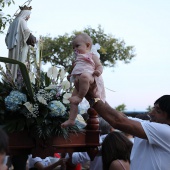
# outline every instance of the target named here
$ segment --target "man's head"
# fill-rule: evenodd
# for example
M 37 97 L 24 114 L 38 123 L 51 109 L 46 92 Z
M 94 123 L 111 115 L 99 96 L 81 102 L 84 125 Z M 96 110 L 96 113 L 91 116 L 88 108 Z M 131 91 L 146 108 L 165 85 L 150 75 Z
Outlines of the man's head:
M 107 122 L 101 117 L 99 117 L 99 130 L 101 131 L 100 134 L 103 135 L 110 133 L 112 129 L 111 125 Z
M 155 122 L 162 123 L 170 124 L 170 95 L 163 95 L 163 96 L 159 98 L 155 101 L 154 106 L 151 112 L 150 113 L 151 121 Z

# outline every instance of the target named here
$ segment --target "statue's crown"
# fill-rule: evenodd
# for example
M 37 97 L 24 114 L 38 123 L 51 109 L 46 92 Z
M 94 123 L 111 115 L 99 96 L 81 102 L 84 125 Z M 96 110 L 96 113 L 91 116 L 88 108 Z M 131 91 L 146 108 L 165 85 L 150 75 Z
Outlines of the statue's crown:
M 19 6 L 20 10 L 31 10 L 32 9 L 31 5 L 30 7 L 25 5 L 23 6 Z

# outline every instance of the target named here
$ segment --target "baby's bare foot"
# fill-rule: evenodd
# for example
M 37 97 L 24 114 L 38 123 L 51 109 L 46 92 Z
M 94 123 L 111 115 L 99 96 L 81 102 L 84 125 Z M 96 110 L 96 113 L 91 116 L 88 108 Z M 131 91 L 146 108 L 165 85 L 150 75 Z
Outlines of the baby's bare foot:
M 75 124 L 75 120 L 69 120 L 71 119 L 68 120 L 61 124 L 61 127 L 64 128 L 71 126 L 74 126 Z
M 77 96 L 73 96 L 69 98 L 69 101 L 74 104 L 78 105 L 82 100 L 83 99 Z

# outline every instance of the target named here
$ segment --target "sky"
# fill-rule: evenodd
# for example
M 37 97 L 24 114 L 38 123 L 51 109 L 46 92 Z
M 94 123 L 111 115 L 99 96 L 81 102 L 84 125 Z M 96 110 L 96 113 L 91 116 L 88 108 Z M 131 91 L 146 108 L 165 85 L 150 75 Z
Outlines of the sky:
M 165 94 L 170 94 L 170 31 L 170 0 L 117 0 L 109 0 L 105 1 L 101 0 L 88 0 L 84 1 L 80 0 L 64 0 L 60 1 L 56 0 L 45 1 L 33 0 L 30 5 L 33 7 L 31 16 L 28 22 L 28 26 L 32 33 L 38 37 L 40 35 L 49 35 L 53 37 L 67 33 L 71 33 L 75 30 L 80 31 L 89 26 L 95 29 L 100 25 L 106 34 L 110 34 L 117 39 L 123 39 L 127 45 L 134 46 L 136 57 L 128 64 L 119 61 L 114 68 L 104 68 L 103 75 L 104 82 L 106 89 L 106 100 L 113 108 L 121 104 L 126 104 L 126 111 L 146 111 L 147 106 L 152 106 L 155 100 Z M 18 6 L 23 4 L 26 1 L 15 0 L 15 4 L 5 8 L 3 12 L 12 15 L 18 10 Z M 4 42 L 5 35 L 0 34 L 0 56 L 7 57 L 8 51 Z

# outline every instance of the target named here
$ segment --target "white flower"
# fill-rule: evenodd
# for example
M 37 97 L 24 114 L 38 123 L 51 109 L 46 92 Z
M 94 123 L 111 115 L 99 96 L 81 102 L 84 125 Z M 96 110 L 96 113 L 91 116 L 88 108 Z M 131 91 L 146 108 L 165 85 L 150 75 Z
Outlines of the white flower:
M 38 96 L 37 98 L 39 102 L 45 105 L 47 105 L 47 103 L 45 99 L 41 96 Z
M 2 18 L 2 23 L 5 24 L 6 23 L 6 19 L 4 18 Z
M 0 16 L 3 16 L 4 14 L 1 10 L 0 12 Z
M 61 68 L 60 73 L 60 78 L 63 79 L 64 79 L 65 75 L 66 72 L 65 72 L 64 68 Z
M 60 50 L 60 52 L 63 52 L 64 51 L 61 47 Z
M 71 96 L 71 93 L 65 93 L 63 96 L 63 103 L 66 104 L 70 103 L 70 101 L 68 100 Z
M 43 88 L 46 90 L 57 89 L 58 86 L 56 85 L 51 85 L 53 84 L 49 85 L 50 86 Z
M 76 118 L 76 124 L 81 130 L 81 128 L 85 128 L 86 124 L 87 125 L 83 117 L 79 114 L 78 114 Z
M 24 102 L 25 107 L 29 110 L 29 112 L 33 113 L 33 106 L 30 102 L 26 102 L 25 104 Z
M 53 77 L 51 78 L 56 79 L 58 74 L 58 71 L 56 67 L 54 66 L 53 66 L 50 68 L 49 69 L 47 73 L 47 75 L 49 78 Z
M 67 80 L 66 80 L 62 82 L 61 85 L 64 90 L 66 90 L 70 88 L 70 82 Z
M 35 83 L 35 78 L 34 73 L 30 72 L 29 74 L 30 80 L 34 85 Z
M 97 43 L 94 45 L 92 45 L 91 52 L 92 52 L 98 56 L 100 59 L 100 55 L 97 50 L 99 50 L 101 46 Z
M 10 1 L 11 3 L 11 0 L 4 0 L 7 5 Z
M 41 65 L 44 65 L 47 64 L 43 61 L 41 61 Z
M 56 53 L 54 54 L 55 58 L 58 58 L 58 54 Z

